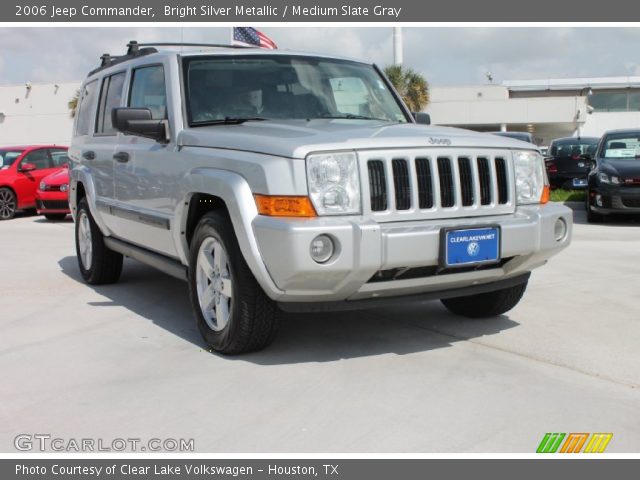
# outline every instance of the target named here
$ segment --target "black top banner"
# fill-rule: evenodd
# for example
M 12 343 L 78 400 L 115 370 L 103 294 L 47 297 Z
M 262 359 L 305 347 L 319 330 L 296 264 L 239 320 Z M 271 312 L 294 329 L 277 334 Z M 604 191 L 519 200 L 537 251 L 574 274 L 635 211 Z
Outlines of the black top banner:
M 519 22 L 632 22 L 640 20 L 640 4 L 623 0 L 610 0 L 606 2 L 555 0 L 520 1 L 514 0 L 453 1 L 385 0 L 220 0 L 102 0 L 98 1 L 76 0 L 17 0 L 0 4 L 0 22 L 142 22 L 233 22 L 254 24 L 268 22 Z

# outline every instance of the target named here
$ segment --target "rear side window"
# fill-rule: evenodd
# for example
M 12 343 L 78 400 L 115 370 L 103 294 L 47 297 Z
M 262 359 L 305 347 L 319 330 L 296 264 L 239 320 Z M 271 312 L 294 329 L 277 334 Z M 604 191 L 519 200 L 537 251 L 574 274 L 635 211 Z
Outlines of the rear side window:
M 81 136 L 88 135 L 90 132 L 91 125 L 93 125 L 92 118 L 92 112 L 94 101 L 96 95 L 97 81 L 95 80 L 85 85 L 78 100 L 77 114 L 76 133 L 77 136 Z
M 111 121 L 111 113 L 112 109 L 121 105 L 122 94 L 123 90 L 125 76 L 125 72 L 121 72 L 104 78 L 101 89 L 100 104 L 97 117 L 96 132 L 101 134 L 112 135 L 116 133 Z
M 68 165 L 69 161 L 68 153 L 66 149 L 50 149 L 50 153 L 53 163 L 53 167 L 61 167 L 65 165 Z
M 167 109 L 165 80 L 163 67 L 160 65 L 155 65 L 136 69 L 133 72 L 129 105 L 130 107 L 141 108 L 149 108 L 152 113 L 153 120 L 161 120 L 166 119 Z

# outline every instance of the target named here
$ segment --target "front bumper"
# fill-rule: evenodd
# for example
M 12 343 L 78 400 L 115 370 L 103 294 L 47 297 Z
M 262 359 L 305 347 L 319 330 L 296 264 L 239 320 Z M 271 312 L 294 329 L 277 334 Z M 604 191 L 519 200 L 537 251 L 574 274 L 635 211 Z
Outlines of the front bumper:
M 600 185 L 591 191 L 589 201 L 592 210 L 598 213 L 605 214 L 640 214 L 640 186 L 618 186 Z
M 36 208 L 38 214 L 53 213 L 53 214 L 60 213 L 60 214 L 64 213 L 69 214 L 70 210 L 68 200 L 68 192 L 52 191 L 46 191 L 36 190 Z
M 550 203 L 545 205 L 521 206 L 512 214 L 476 218 L 380 223 L 360 217 L 301 219 L 282 219 L 257 215 L 252 224 L 261 257 L 274 283 L 283 293 L 276 298 L 280 302 L 326 302 L 357 301 L 438 292 L 443 292 L 497 282 L 520 276 L 545 263 L 549 258 L 569 245 L 571 237 L 572 211 L 561 205 Z M 461 226 L 468 227 L 499 224 L 501 231 L 501 263 L 490 268 L 470 269 L 454 273 L 438 270 L 441 228 Z M 319 234 L 327 234 L 335 240 L 338 254 L 326 264 L 318 264 L 310 257 L 310 243 Z M 553 228 L 560 217 L 567 223 L 567 233 L 563 239 L 556 241 Z M 411 271 L 411 275 L 403 277 L 403 273 Z

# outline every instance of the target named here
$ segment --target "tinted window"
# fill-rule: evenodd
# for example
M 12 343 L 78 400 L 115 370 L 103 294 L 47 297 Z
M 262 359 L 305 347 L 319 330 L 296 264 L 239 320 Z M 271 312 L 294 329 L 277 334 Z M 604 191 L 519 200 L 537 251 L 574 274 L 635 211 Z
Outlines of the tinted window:
M 94 101 L 96 94 L 97 81 L 94 80 L 86 85 L 85 86 L 79 98 L 77 110 L 76 136 L 89 135 L 91 126 L 93 123 L 91 120 Z
M 590 97 L 589 102 L 595 111 L 627 111 L 627 93 L 600 93 L 596 92 Z
M 50 149 L 50 153 L 54 167 L 61 167 L 65 165 L 68 165 L 69 161 L 68 153 L 66 149 Z
M 51 157 L 46 149 L 40 149 L 31 152 L 27 154 L 21 162 L 22 165 L 26 163 L 33 164 L 37 170 L 45 169 L 53 167 L 53 163 Z
M 121 106 L 121 102 L 125 73 L 122 72 L 108 77 L 104 78 L 101 90 L 100 106 L 98 112 L 97 127 L 96 132 L 104 134 L 115 134 L 116 132 L 112 125 L 111 118 L 111 112 L 113 108 Z
M 150 66 L 134 70 L 133 75 L 129 105 L 130 107 L 147 108 L 151 110 L 153 119 L 160 120 L 166 118 L 166 92 L 164 70 L 162 66 Z
M 24 151 L 18 150 L 0 150 L 0 169 L 5 169 L 12 165 L 15 161 Z
M 557 157 L 574 157 L 593 152 L 598 143 L 598 139 L 582 140 L 578 140 L 577 138 L 573 141 L 565 141 L 553 143 L 550 150 L 550 155 Z

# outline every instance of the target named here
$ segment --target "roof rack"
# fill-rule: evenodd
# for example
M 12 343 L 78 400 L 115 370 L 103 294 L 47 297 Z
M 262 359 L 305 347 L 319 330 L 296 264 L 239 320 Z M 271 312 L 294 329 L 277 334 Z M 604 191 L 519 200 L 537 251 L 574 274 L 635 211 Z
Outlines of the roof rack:
M 176 42 L 163 42 L 143 43 L 139 43 L 136 41 L 130 41 L 127 45 L 127 54 L 136 54 L 140 49 L 140 47 L 164 47 L 168 46 L 177 47 L 181 47 L 185 46 L 190 47 L 202 47 L 225 48 L 233 48 L 237 49 L 248 48 L 252 48 L 251 46 L 227 44 L 192 43 Z
M 155 47 L 175 46 L 202 47 L 227 48 L 251 48 L 250 46 L 238 45 L 221 44 L 169 42 L 147 43 L 139 43 L 132 39 L 127 45 L 127 54 L 119 56 L 113 56 L 108 53 L 104 53 L 100 58 L 101 62 L 99 67 L 89 72 L 89 76 L 109 67 L 139 57 L 159 52 Z

